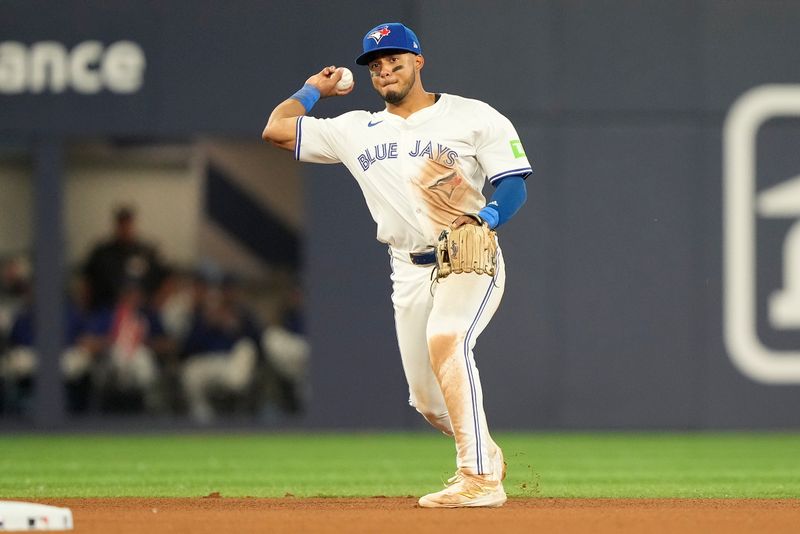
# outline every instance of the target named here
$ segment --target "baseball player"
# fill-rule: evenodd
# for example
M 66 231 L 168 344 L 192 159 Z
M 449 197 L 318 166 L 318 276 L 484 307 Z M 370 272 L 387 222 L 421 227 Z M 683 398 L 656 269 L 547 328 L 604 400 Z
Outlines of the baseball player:
M 385 109 L 378 112 L 352 111 L 328 120 L 307 116 L 319 98 L 347 95 L 353 88 L 341 85 L 342 70 L 330 65 L 309 78 L 298 92 L 274 108 L 261 137 L 282 148 L 293 151 L 296 160 L 319 163 L 343 163 L 358 182 L 377 227 L 377 239 L 388 245 L 392 265 L 393 301 L 397 337 L 404 371 L 410 389 L 410 403 L 432 426 L 455 438 L 458 469 L 441 490 L 418 499 L 421 507 L 497 507 L 507 501 L 502 482 L 506 470 L 501 450 L 490 436 L 483 407 L 481 382 L 473 354 L 474 345 L 498 307 L 505 287 L 505 264 L 498 246 L 493 275 L 463 272 L 436 281 L 437 256 L 435 246 L 443 229 L 482 224 L 494 229 L 508 221 L 526 201 L 525 179 L 532 171 L 514 127 L 507 118 L 483 102 L 448 94 L 426 92 L 420 76 L 425 63 L 420 42 L 412 30 L 400 23 L 384 23 L 367 32 L 357 64 L 366 66 L 375 92 L 385 101 Z M 487 179 L 495 188 L 488 205 L 481 191 Z

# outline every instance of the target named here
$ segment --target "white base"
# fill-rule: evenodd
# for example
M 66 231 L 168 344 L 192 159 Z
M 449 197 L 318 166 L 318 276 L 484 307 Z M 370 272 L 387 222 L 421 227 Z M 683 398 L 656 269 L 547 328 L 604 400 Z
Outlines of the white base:
M 15 501 L 0 501 L 0 532 L 27 531 L 55 531 L 72 530 L 73 526 L 72 514 L 71 509 L 39 504 Z

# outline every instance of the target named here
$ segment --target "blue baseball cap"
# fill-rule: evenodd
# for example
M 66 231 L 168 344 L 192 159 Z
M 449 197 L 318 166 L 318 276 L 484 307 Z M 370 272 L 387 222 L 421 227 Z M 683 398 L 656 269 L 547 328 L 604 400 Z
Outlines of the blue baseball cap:
M 406 52 L 410 52 L 418 55 L 422 53 L 419 40 L 415 34 L 411 29 L 400 23 L 383 23 L 370 30 L 363 39 L 363 53 L 356 58 L 356 63 L 360 65 L 364 65 L 368 64 L 368 59 L 375 51 L 381 51 L 400 50 Z

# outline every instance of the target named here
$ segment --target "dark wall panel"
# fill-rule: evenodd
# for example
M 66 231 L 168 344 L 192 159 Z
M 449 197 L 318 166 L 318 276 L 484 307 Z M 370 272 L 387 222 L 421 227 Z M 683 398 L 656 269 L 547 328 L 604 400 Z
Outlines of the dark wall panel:
M 565 367 L 561 419 L 566 426 L 685 426 L 690 419 L 693 366 L 692 336 L 693 310 L 696 298 L 692 285 L 693 260 L 692 239 L 694 218 L 690 198 L 699 156 L 694 147 L 699 138 L 691 124 L 620 126 L 603 124 L 564 128 L 559 134 L 563 144 L 563 232 L 559 237 L 565 245 L 561 254 L 561 317 L 565 320 L 563 354 Z M 665 399 L 669 399 L 669 409 L 664 409 Z
M 704 107 L 709 110 L 724 111 L 742 93 L 755 86 L 767 83 L 800 83 L 800 34 L 797 30 L 800 25 L 800 6 L 795 0 L 769 0 L 757 1 L 735 0 L 709 0 L 704 3 L 703 16 L 704 22 L 702 48 L 696 52 L 703 57 L 703 84 L 706 94 Z
M 159 116 L 159 128 L 197 129 L 240 133 L 244 124 L 254 136 L 258 136 L 275 103 L 288 97 L 301 87 L 307 78 L 328 65 L 348 66 L 355 72 L 358 91 L 346 99 L 332 99 L 322 113 L 349 109 L 370 83 L 353 62 L 360 52 L 362 33 L 378 22 L 376 14 L 406 19 L 407 6 L 383 0 L 370 3 L 370 10 L 363 9 L 363 4 L 355 1 L 323 2 L 304 0 L 290 4 L 274 2 L 247 2 L 230 5 L 216 2 L 205 2 L 187 13 L 182 4 L 165 7 L 167 24 L 162 35 L 167 64 L 178 67 L 178 72 L 163 73 L 164 93 L 171 95 L 170 103 Z M 230 101 L 238 102 L 235 106 L 228 105 Z M 203 54 L 196 53 L 197 49 L 205 50 Z
M 551 3 L 520 0 L 508 1 L 499 4 L 477 0 L 451 0 L 442 2 L 420 2 L 420 21 L 415 30 L 423 43 L 426 60 L 424 75 L 426 87 L 432 91 L 450 92 L 485 100 L 502 112 L 539 110 L 551 106 L 554 100 L 552 81 L 553 64 L 557 57 L 553 48 L 553 8 Z M 467 31 L 459 39 L 453 34 L 456 27 Z
M 557 81 L 562 108 L 595 111 L 605 110 L 628 111 L 681 111 L 698 108 L 702 101 L 702 89 L 699 85 L 699 58 L 697 52 L 699 33 L 698 15 L 701 3 L 691 0 L 680 0 L 665 2 L 659 0 L 633 1 L 586 0 L 555 3 L 559 12 L 555 37 L 557 41 L 558 76 Z

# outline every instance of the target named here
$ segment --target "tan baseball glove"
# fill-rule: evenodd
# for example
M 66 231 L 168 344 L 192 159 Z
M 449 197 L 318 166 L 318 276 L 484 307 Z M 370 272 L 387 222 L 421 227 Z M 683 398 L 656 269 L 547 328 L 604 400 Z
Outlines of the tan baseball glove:
M 442 279 L 451 274 L 472 273 L 494 275 L 496 267 L 496 255 L 497 249 L 496 232 L 492 230 L 485 224 L 477 225 L 465 224 L 454 229 L 448 227 L 440 234 L 437 246 L 437 279 Z

